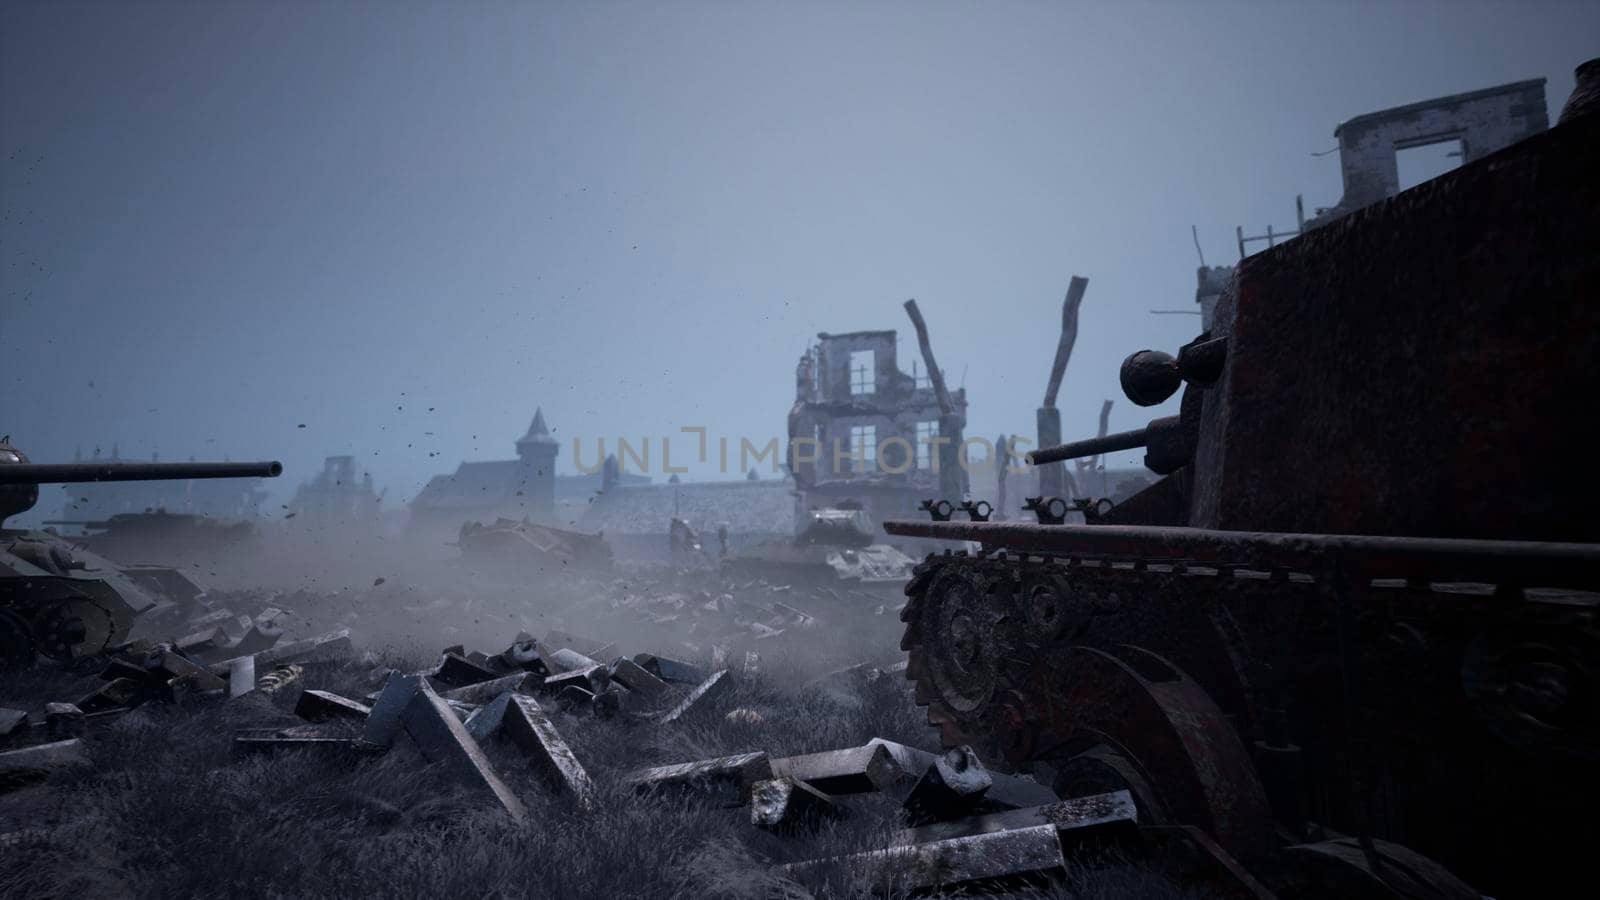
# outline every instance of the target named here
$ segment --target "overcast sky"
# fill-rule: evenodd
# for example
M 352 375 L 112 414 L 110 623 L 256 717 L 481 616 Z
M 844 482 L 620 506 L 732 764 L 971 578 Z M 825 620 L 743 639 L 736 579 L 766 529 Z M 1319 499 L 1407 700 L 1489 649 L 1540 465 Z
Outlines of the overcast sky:
M 653 438 L 689 425 L 760 441 L 783 435 L 797 358 L 819 331 L 901 329 L 903 369 L 917 351 L 901 303 L 917 298 L 947 377 L 969 390 L 969 434 L 1031 433 L 1056 341 L 1062 296 L 1072 274 L 1089 278 L 1079 337 L 1060 398 L 1067 437 L 1091 434 L 1102 398 L 1116 398 L 1112 430 L 1137 427 L 1156 414 L 1121 399 L 1116 364 L 1143 346 L 1172 350 L 1195 334 L 1198 318 L 1149 311 L 1194 308 L 1196 225 L 1207 263 L 1235 262 L 1234 228 L 1292 227 L 1297 192 L 1310 208 L 1334 204 L 1341 186 L 1332 129 L 1364 111 L 1542 76 L 1553 122 L 1572 85 L 1572 67 L 1600 50 L 1600 5 L 1592 2 L 704 3 L 282 2 L 270 3 L 4 3 L 0 21 L 0 426 L 39 462 L 118 443 L 124 456 L 279 458 L 275 507 L 330 454 L 354 453 L 396 504 L 462 459 L 506 459 L 538 406 L 562 440 L 561 470 L 573 471 L 572 441 Z M 672 463 L 689 462 L 694 439 L 679 434 Z

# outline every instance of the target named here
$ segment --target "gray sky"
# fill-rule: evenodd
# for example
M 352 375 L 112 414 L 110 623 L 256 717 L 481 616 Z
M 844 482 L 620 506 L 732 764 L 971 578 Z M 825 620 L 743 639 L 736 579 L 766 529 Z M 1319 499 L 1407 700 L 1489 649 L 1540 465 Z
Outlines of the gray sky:
M 1591 2 L 621 3 L 413 3 L 3 3 L 0 33 L 0 344 L 5 361 L 0 423 L 39 462 L 118 442 L 125 456 L 282 458 L 278 503 L 330 453 L 354 453 L 397 502 L 462 459 L 506 458 L 538 405 L 563 441 L 560 468 L 572 472 L 572 440 L 652 437 L 703 424 L 715 436 L 781 437 L 798 357 L 818 331 L 900 328 L 904 369 L 916 347 L 900 303 L 917 297 L 947 376 L 969 389 L 969 434 L 1032 433 L 1070 275 L 1091 280 L 1060 404 L 1068 438 L 1091 433 L 1101 398 L 1116 398 L 1112 429 L 1135 428 L 1166 409 L 1137 410 L 1120 397 L 1116 364 L 1142 346 L 1173 350 L 1198 329 L 1195 316 L 1150 316 L 1149 309 L 1193 308 L 1196 224 L 1208 263 L 1234 262 L 1233 228 L 1293 227 L 1296 193 L 1311 207 L 1333 205 L 1340 191 L 1333 128 L 1361 112 L 1522 79 L 1545 76 L 1552 121 L 1571 88 L 1573 66 L 1600 51 L 1600 5 Z M 694 439 L 678 436 L 673 463 L 685 462 Z

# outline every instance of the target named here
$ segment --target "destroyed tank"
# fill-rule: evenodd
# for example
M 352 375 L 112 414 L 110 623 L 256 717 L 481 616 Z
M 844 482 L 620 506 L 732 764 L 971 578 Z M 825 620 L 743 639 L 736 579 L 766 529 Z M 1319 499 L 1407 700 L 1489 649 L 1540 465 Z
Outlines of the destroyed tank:
M 519 521 L 501 517 L 492 524 L 469 522 L 462 524 L 456 544 L 460 548 L 463 560 L 500 569 L 524 572 L 530 569 L 550 570 L 565 567 L 589 570 L 608 570 L 613 564 L 612 550 L 603 535 L 572 531 L 534 523 L 526 519 Z
M 131 563 L 149 558 L 166 558 L 194 552 L 214 552 L 236 547 L 255 535 L 255 525 L 248 521 L 225 521 L 202 515 L 169 512 L 163 508 L 134 513 L 118 513 L 101 520 L 45 520 L 45 526 L 71 526 L 83 529 L 85 533 L 70 537 L 79 546 L 124 563 Z
M 906 587 L 903 646 L 916 697 L 948 746 L 972 745 L 989 765 L 1032 772 L 1066 797 L 1129 789 L 1144 827 L 1201 831 L 1223 864 L 1243 866 L 1280 897 L 1536 897 L 1565 895 L 1586 872 L 1598 832 L 1593 806 L 1600 785 L 1600 525 L 1591 408 L 1600 391 L 1600 251 L 1600 117 L 1569 112 L 1556 127 L 1242 261 L 1208 331 L 1176 353 L 1136 352 L 1122 364 L 1122 387 L 1136 405 L 1155 406 L 1182 391 L 1178 413 L 1137 430 L 1033 452 L 1036 466 L 1140 447 L 1158 482 L 1118 505 L 1087 498 L 1033 498 L 1034 521 L 992 522 L 973 513 L 885 523 L 891 535 L 976 542 L 978 551 L 929 555 Z M 1073 507 L 1093 511 L 1086 524 L 1061 524 Z
M 908 580 L 915 561 L 895 547 L 875 541 L 876 527 L 862 507 L 847 502 L 838 507 L 814 508 L 807 513 L 805 525 L 791 542 L 764 544 L 749 555 L 734 557 L 723 562 L 723 570 L 740 577 L 756 577 L 806 583 L 899 584 Z
M 4 519 L 28 511 L 38 502 L 38 485 L 89 482 L 278 476 L 283 468 L 279 462 L 220 463 L 107 463 L 33 464 L 5 438 L 0 438 L 0 670 L 32 667 L 40 655 L 66 663 L 93 656 L 124 641 L 136 617 L 149 617 L 191 598 L 197 586 L 178 570 L 157 566 L 120 566 L 49 531 L 3 529 Z

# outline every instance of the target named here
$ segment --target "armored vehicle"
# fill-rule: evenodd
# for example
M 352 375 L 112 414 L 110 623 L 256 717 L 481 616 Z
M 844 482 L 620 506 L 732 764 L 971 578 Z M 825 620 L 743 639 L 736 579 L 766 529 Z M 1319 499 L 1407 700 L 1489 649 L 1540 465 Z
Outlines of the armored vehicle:
M 979 552 L 928 556 L 907 586 L 903 643 L 916 698 L 949 745 L 972 744 L 991 765 L 1031 770 L 1068 796 L 1128 788 L 1146 825 L 1204 831 L 1227 865 L 1240 864 L 1282 897 L 1559 896 L 1586 874 L 1599 831 L 1592 804 L 1600 791 L 1600 525 L 1592 407 L 1600 391 L 1600 168 L 1600 117 L 1593 114 L 1600 60 L 1579 69 L 1580 88 L 1556 127 L 1244 260 L 1216 307 L 1211 330 L 1173 355 L 1143 350 L 1122 365 L 1123 390 L 1136 405 L 1156 405 L 1182 392 L 1178 413 L 1139 430 L 1031 453 L 1034 465 L 1141 447 L 1158 482 L 1117 506 L 1079 498 L 1035 498 L 1036 522 L 989 522 L 976 516 L 885 523 L 890 534 L 978 542 Z M 1075 499 L 1096 512 L 1085 525 L 1059 524 Z
M 45 520 L 45 526 L 70 526 L 83 529 L 84 534 L 73 536 L 75 542 L 87 549 L 126 564 L 152 559 L 170 559 L 190 553 L 213 553 L 237 547 L 255 535 L 255 525 L 248 521 L 225 521 L 201 515 L 169 512 L 163 508 L 134 513 L 118 513 L 101 520 Z
M 156 566 L 121 567 L 50 532 L 0 528 L 0 670 L 32 667 L 40 654 L 65 663 L 92 656 L 124 640 L 136 616 L 150 616 L 172 605 L 194 586 L 179 571 Z M 251 477 L 275 477 L 283 471 L 279 462 L 223 463 L 107 463 L 33 464 L 5 438 L 0 438 L 0 521 L 31 509 L 38 500 L 38 485 L 100 481 Z
M 491 524 L 469 522 L 463 524 L 457 542 L 464 560 L 497 568 L 518 571 L 567 567 L 594 570 L 608 570 L 614 563 L 611 548 L 602 535 L 560 529 L 530 522 L 501 518 Z
M 750 554 L 729 559 L 723 562 L 724 571 L 743 576 L 757 576 L 790 581 L 830 583 L 840 581 L 862 584 L 898 584 L 908 580 L 915 561 L 896 548 L 876 541 L 876 528 L 867 513 L 857 505 L 808 510 L 804 526 L 792 542 L 763 545 Z

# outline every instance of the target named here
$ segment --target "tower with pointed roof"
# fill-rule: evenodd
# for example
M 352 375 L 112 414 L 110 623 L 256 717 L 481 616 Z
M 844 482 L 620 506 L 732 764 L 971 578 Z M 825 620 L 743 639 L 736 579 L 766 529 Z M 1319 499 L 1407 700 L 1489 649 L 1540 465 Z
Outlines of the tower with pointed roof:
M 527 432 L 516 442 L 515 447 L 521 464 L 518 472 L 516 490 L 524 501 L 528 515 L 535 519 L 550 519 L 554 513 L 555 460 L 559 450 L 559 442 L 550 434 L 540 407 L 535 413 Z

